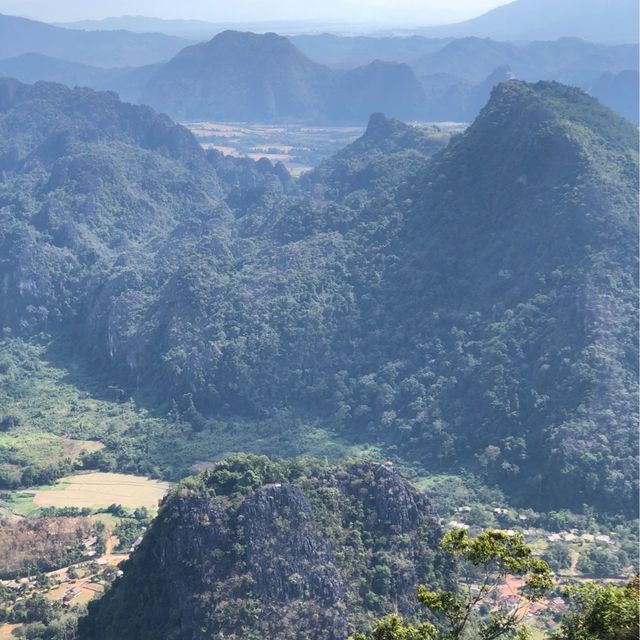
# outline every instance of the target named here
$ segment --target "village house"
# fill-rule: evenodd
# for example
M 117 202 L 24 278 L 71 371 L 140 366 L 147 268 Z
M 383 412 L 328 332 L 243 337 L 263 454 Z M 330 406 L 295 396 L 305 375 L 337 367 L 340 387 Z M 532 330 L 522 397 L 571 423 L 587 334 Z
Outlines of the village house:
M 79 588 L 73 588 L 65 593 L 62 599 L 63 604 L 67 604 L 72 600 L 78 595 L 82 592 Z
M 83 545 L 86 550 L 90 549 L 96 545 L 98 541 L 98 537 L 96 536 L 91 536 L 83 541 Z

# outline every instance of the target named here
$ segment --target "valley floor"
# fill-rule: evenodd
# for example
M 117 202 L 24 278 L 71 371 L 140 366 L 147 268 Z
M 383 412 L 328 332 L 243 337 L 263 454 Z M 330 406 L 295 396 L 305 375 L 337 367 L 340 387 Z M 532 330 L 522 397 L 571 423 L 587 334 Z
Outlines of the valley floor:
M 186 424 L 176 423 L 170 415 L 154 415 L 145 408 L 144 398 L 126 400 L 103 379 L 85 376 L 82 367 L 55 345 L 6 338 L 0 345 L 0 399 L 8 426 L 0 434 L 0 479 L 3 485 L 0 495 L 0 516 L 30 523 L 43 523 L 49 518 L 78 518 L 86 531 L 100 530 L 106 545 L 91 555 L 48 571 L 43 585 L 37 582 L 32 572 L 10 576 L 2 584 L 21 590 L 18 599 L 40 594 L 68 609 L 100 595 L 114 574 L 109 568 L 125 560 L 146 526 L 135 520 L 133 511 L 144 507 L 152 513 L 172 481 L 211 467 L 218 458 L 239 450 L 278 456 L 309 456 L 333 460 L 361 457 L 380 461 L 392 457 L 396 466 L 431 497 L 445 528 L 465 528 L 474 533 L 487 528 L 524 531 L 528 543 L 543 557 L 552 556 L 561 546 L 571 559 L 570 565 L 556 570 L 556 594 L 528 613 L 541 637 L 553 626 L 564 605 L 559 595 L 562 585 L 595 577 L 584 571 L 590 557 L 604 557 L 613 569 L 598 567 L 598 579 L 619 582 L 627 580 L 633 573 L 636 528 L 633 522 L 599 521 L 593 516 L 566 512 L 543 514 L 511 505 L 499 490 L 485 486 L 475 478 L 461 473 L 433 475 L 380 447 L 350 443 L 318 425 L 304 425 L 285 412 L 264 423 L 241 421 L 211 422 L 199 433 Z M 514 598 L 517 585 L 507 583 L 501 592 L 504 598 Z M 116 531 L 125 531 L 129 537 L 124 548 L 117 548 Z M 17 625 L 8 623 L 0 628 L 0 637 L 10 637 Z M 18 476 L 19 469 L 29 469 L 29 476 Z M 32 562 L 41 561 L 34 546 Z

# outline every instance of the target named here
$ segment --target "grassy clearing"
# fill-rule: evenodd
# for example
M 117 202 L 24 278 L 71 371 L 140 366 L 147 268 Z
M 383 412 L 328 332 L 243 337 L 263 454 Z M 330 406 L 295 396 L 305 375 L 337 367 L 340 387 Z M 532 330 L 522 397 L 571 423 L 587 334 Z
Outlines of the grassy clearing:
M 34 517 L 38 515 L 40 509 L 34 504 L 35 493 L 31 492 L 17 492 L 9 494 L 11 498 L 5 499 L 6 507 L 3 507 L 1 511 L 6 511 L 7 514 L 14 514 L 26 517 Z
M 105 528 L 110 531 L 113 531 L 114 529 L 121 520 L 121 518 L 115 516 L 109 513 L 99 513 L 89 517 L 89 521 L 92 523 L 100 522 L 104 524 Z
M 28 342 L 18 339 L 0 340 L 0 416 L 11 417 L 11 427 L 0 435 L 0 481 L 4 481 L 4 487 L 19 484 L 20 474 L 28 467 L 40 469 L 64 464 L 65 460 L 75 464 L 83 452 L 95 452 L 105 448 L 114 452 L 121 448 L 132 452 L 142 458 L 141 434 L 149 437 L 166 426 L 162 420 L 151 417 L 133 402 L 116 402 L 108 381 L 98 377 L 89 379 L 80 367 L 60 349 L 50 345 Z M 134 463 L 120 456 L 122 461 L 114 460 L 114 466 L 131 465 L 134 472 Z
M 95 472 L 66 477 L 52 487 L 45 487 L 32 492 L 32 501 L 36 508 L 47 507 L 67 507 L 90 508 L 94 509 L 116 504 L 129 508 L 147 507 L 154 508 L 171 486 L 167 483 L 125 474 Z
M 83 452 L 90 453 L 104 448 L 104 444 L 96 441 L 88 440 L 78 440 L 50 433 L 46 433 L 36 428 L 26 427 L 0 434 L 0 451 L 10 452 L 15 465 L 19 462 L 21 466 L 40 465 L 50 461 L 65 458 L 77 460 Z
M 115 471 L 174 481 L 193 473 L 196 462 L 209 463 L 229 454 L 242 451 L 280 457 L 313 456 L 333 462 L 343 458 L 365 456 L 380 458 L 380 453 L 375 447 L 352 444 L 318 424 L 305 423 L 284 411 L 267 420 L 208 420 L 204 429 L 196 431 L 188 424 L 176 423 L 170 415 L 152 414 L 144 408 L 142 398 L 124 399 L 122 392 L 113 388 L 107 377 L 91 376 L 60 347 L 10 338 L 0 342 L 0 414 L 16 416 L 19 423 L 0 435 L 0 487 L 3 477 L 19 476 L 26 467 L 42 468 L 62 463 L 66 459 L 75 459 L 84 451 L 98 451 L 103 460 L 98 467 L 101 471 Z

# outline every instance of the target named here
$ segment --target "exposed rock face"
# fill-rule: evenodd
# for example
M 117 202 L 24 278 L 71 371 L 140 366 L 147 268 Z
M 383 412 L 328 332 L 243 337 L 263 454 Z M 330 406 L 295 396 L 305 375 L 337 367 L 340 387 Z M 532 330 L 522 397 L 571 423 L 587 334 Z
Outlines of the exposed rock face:
M 255 582 L 254 591 L 262 597 L 274 597 L 286 601 L 301 597 L 310 592 L 326 606 L 334 606 L 344 598 L 344 589 L 333 564 L 335 560 L 328 542 L 317 530 L 314 523 L 315 515 L 307 496 L 301 488 L 294 485 L 282 487 L 269 487 L 246 499 L 242 506 L 240 516 L 244 525 L 244 536 L 247 541 L 245 559 L 252 572 Z M 278 557 L 269 554 L 275 542 L 282 551 L 282 555 Z
M 394 471 L 379 464 L 358 464 L 335 468 L 266 462 L 261 458 L 240 458 L 224 462 L 210 473 L 181 485 L 163 506 L 161 513 L 139 549 L 125 567 L 125 576 L 92 610 L 81 626 L 82 639 L 179 638 L 183 640 L 223 637 L 232 639 L 249 638 L 343 640 L 355 626 L 371 617 L 398 608 L 408 615 L 413 612 L 416 584 L 440 582 L 446 565 L 437 548 L 440 531 L 427 499 Z M 230 489 L 222 483 L 230 474 L 240 480 Z M 256 467 L 264 466 L 255 483 Z M 239 486 L 251 477 L 251 487 Z
M 315 627 L 322 629 L 322 633 L 338 638 L 346 626 L 346 586 L 336 564 L 336 559 L 328 540 L 319 529 L 308 497 L 300 487 L 293 485 L 267 487 L 248 497 L 241 506 L 239 518 L 243 525 L 245 544 L 244 560 L 253 580 L 252 592 L 261 602 L 261 607 L 270 631 L 276 635 L 281 632 L 283 603 L 290 603 L 292 609 L 286 614 L 296 616 L 299 631 L 305 628 L 310 637 L 321 637 Z
M 431 513 L 429 505 L 419 499 L 414 490 L 407 484 L 400 481 L 399 475 L 389 468 L 380 466 L 374 470 L 376 483 L 375 500 L 375 517 L 380 521 L 387 523 L 390 530 L 396 533 L 404 533 L 416 528 L 419 523 L 421 511 Z

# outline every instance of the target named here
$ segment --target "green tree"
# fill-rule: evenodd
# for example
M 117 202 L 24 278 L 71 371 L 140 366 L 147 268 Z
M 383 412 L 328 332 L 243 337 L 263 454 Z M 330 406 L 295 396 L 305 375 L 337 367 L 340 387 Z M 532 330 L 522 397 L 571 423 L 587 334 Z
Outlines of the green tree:
M 457 530 L 445 534 L 440 546 L 455 559 L 466 577 L 460 581 L 461 586 L 458 591 L 430 591 L 424 584 L 418 588 L 418 601 L 436 617 L 437 627 L 426 621 L 417 627 L 407 624 L 397 615 L 388 616 L 377 623 L 369 635 L 358 633 L 351 640 L 461 640 L 466 637 L 481 640 L 494 640 L 505 637 L 528 638 L 528 630 L 521 624 L 526 612 L 525 604 L 540 599 L 552 588 L 551 570 L 547 563 L 533 555 L 520 533 L 512 536 L 496 531 L 486 531 L 471 539 L 465 530 Z M 524 577 L 524 586 L 521 591 L 522 604 L 510 604 L 502 601 L 499 596 L 499 587 L 509 575 Z M 497 605 L 483 618 L 479 611 L 489 602 L 497 601 Z
M 557 571 L 570 568 L 572 564 L 572 556 L 570 546 L 563 543 L 551 544 L 546 552 L 542 556 L 543 560 L 548 563 L 551 568 L 555 571 Z
M 636 578 L 625 587 L 616 585 L 605 585 L 594 582 L 568 587 L 565 593 L 570 603 L 570 611 L 563 616 L 559 625 L 560 630 L 553 635 L 553 640 L 637 640 L 640 634 L 639 612 L 640 608 L 640 579 Z
M 615 552 L 607 548 L 593 547 L 585 552 L 581 553 L 577 564 L 577 568 L 580 572 L 593 577 L 601 578 L 619 576 L 629 559 L 624 552 Z
M 350 640 L 432 640 L 438 636 L 435 627 L 431 624 L 427 622 L 421 623 L 418 627 L 405 624 L 401 616 L 396 614 L 392 614 L 377 622 L 369 635 L 360 632 L 352 636 Z

